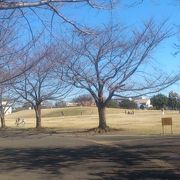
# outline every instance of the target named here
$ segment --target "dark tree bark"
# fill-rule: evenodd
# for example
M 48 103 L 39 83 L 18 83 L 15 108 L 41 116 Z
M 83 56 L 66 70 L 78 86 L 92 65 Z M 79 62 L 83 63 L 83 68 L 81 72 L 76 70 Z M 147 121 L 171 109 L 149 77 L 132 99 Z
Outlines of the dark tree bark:
M 1 124 L 1 128 L 5 128 L 5 123 L 4 112 L 2 100 L 2 97 L 3 91 L 1 87 L 0 92 L 0 112 Z
M 40 104 L 36 105 L 37 106 L 33 109 L 35 109 L 36 117 L 36 128 L 41 128 L 42 127 L 41 124 L 41 104 Z
M 102 129 L 106 129 L 107 127 L 106 120 L 105 111 L 105 107 L 101 105 L 99 105 L 98 108 L 99 122 L 99 127 L 98 128 Z
M 5 122 L 5 118 L 3 117 L 1 117 L 1 128 L 5 128 L 6 127 Z

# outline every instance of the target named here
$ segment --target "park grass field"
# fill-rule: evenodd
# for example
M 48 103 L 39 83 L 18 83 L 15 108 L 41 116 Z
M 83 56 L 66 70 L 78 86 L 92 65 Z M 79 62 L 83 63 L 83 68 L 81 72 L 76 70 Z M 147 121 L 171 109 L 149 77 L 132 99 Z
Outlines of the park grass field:
M 180 134 L 180 116 L 179 111 L 165 111 L 165 115 L 163 116 L 162 115 L 161 111 L 151 110 L 136 110 L 134 115 L 125 114 L 125 110 L 112 108 L 107 108 L 106 111 L 107 123 L 110 127 L 114 128 L 119 129 L 118 133 L 123 134 L 139 134 L 148 135 L 153 134 L 157 135 L 162 133 L 161 118 L 162 117 L 173 117 L 173 134 Z M 83 131 L 88 129 L 93 128 L 98 126 L 98 118 L 97 109 L 94 107 L 71 107 L 67 108 L 42 109 L 42 126 L 48 128 L 52 128 L 63 132 L 66 131 Z M 24 118 L 26 123 L 24 127 L 20 127 L 23 128 L 31 128 L 35 127 L 35 115 L 34 110 L 25 110 L 16 112 L 6 116 L 6 123 L 7 127 L 15 128 L 19 128 L 15 126 L 15 120 L 19 117 Z M 170 132 L 170 126 L 165 127 L 165 131 L 168 135 Z M 64 116 L 61 115 L 63 111 Z

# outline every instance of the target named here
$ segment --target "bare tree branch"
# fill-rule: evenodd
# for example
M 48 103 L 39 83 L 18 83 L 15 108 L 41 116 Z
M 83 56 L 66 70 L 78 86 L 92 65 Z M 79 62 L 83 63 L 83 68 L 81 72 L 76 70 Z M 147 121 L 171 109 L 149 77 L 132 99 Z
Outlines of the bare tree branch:
M 23 18 L 24 18 L 28 25 L 30 29 L 32 35 L 33 35 L 30 24 L 27 17 L 25 15 L 25 10 L 31 9 L 29 10 L 33 11 L 38 17 L 40 16 L 36 14 L 38 13 L 35 13 L 34 8 L 42 8 L 47 11 L 52 11 L 53 13 L 51 19 L 51 23 L 55 13 L 61 19 L 72 26 L 80 32 L 85 33 L 90 33 L 90 31 L 84 28 L 77 24 L 77 22 L 74 22 L 64 15 L 62 13 L 60 8 L 58 7 L 62 7 L 66 5 L 67 4 L 84 4 L 92 8 L 101 9 L 110 9 L 116 4 L 116 0 L 109 0 L 111 1 L 102 0 L 96 1 L 98 0 L 34 0 L 30 1 L 28 0 L 20 1 L 8 0 L 10 1 L 3 0 L 1 1 L 0 2 L 0 10 L 13 10 L 11 15 L 14 13 L 15 9 L 19 10 L 21 13 Z

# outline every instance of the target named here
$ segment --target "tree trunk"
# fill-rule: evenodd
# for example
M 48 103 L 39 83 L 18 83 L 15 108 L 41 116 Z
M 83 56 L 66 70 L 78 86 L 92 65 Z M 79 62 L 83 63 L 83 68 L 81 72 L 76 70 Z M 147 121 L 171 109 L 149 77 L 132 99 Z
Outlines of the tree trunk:
M 1 117 L 1 128 L 5 128 L 6 127 L 5 122 L 5 118 L 3 117 Z
M 106 129 L 107 127 L 105 113 L 105 107 L 100 105 L 98 107 L 99 121 L 99 128 L 102 129 Z
M 41 128 L 41 105 L 36 105 L 35 109 L 36 115 L 36 128 Z

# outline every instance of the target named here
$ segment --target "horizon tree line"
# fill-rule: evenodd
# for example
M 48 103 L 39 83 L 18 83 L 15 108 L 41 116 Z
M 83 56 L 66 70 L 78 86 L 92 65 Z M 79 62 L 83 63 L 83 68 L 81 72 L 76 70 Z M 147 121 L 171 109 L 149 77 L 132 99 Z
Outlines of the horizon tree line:
M 154 108 L 158 110 L 162 109 L 162 108 L 166 109 L 175 110 L 180 110 L 180 97 L 178 93 L 172 91 L 170 92 L 169 92 L 168 96 L 161 94 L 154 95 L 151 99 L 151 102 Z

